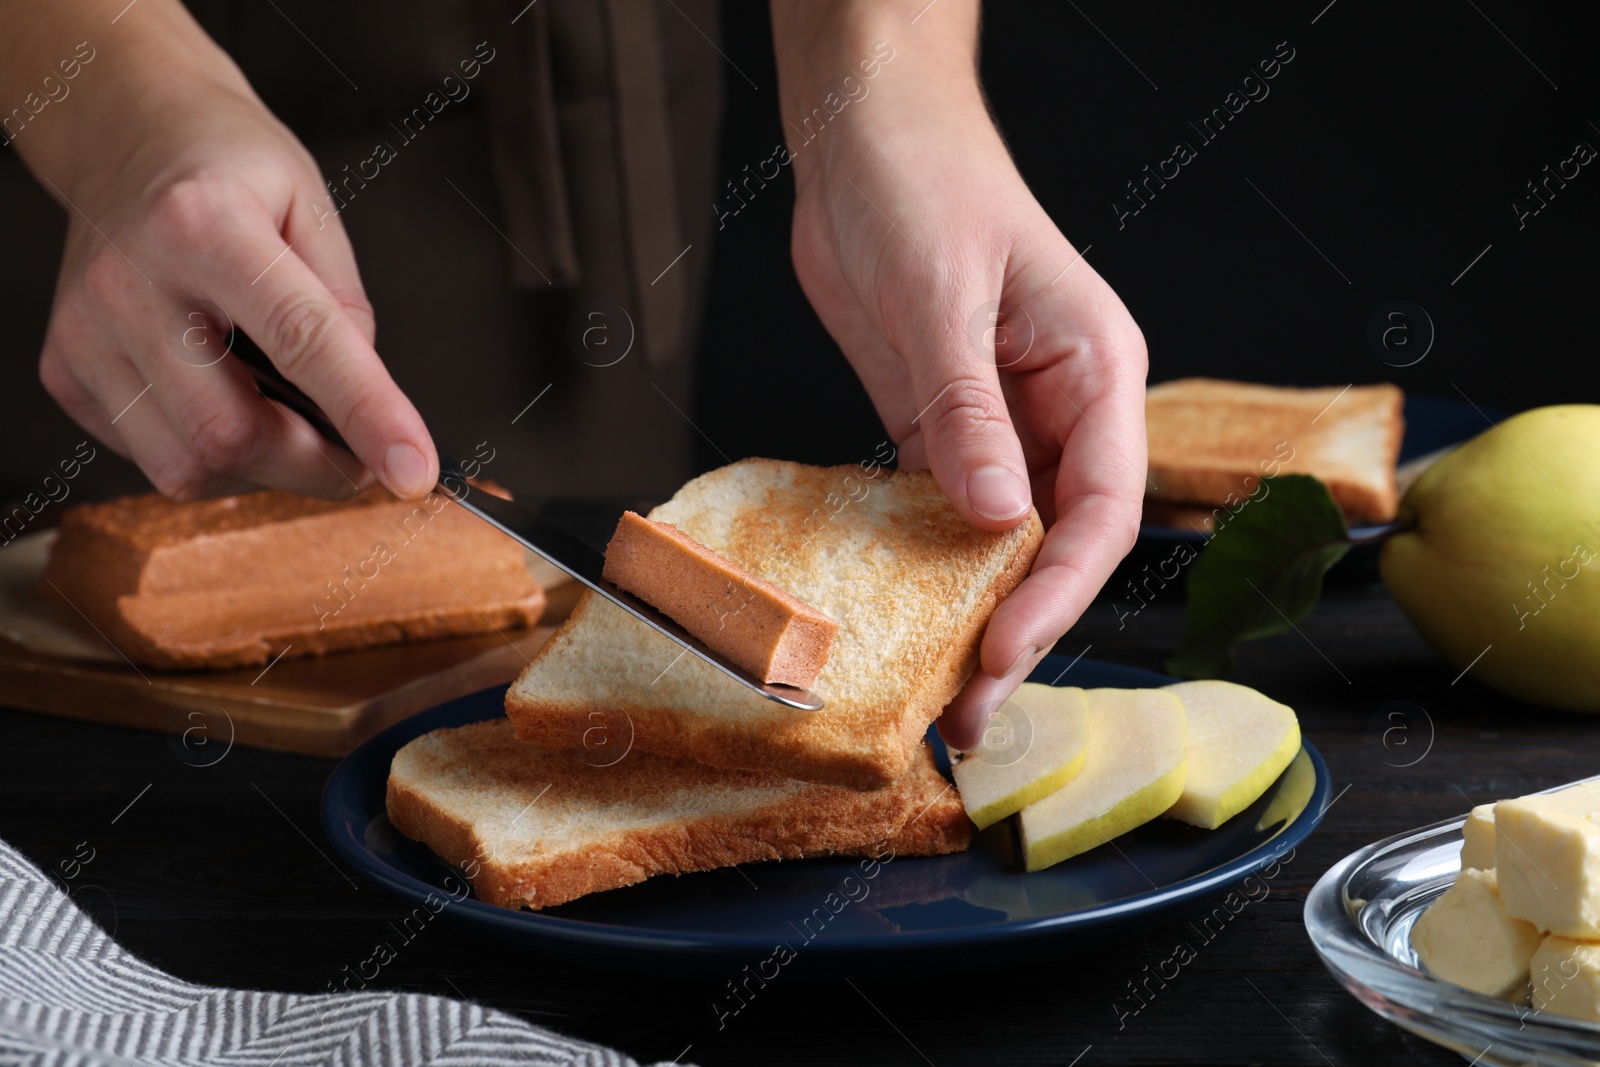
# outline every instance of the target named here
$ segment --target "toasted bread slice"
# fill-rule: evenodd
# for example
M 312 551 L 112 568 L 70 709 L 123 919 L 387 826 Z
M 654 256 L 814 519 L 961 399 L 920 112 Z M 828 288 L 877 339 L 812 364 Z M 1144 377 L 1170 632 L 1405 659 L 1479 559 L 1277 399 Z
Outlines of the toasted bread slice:
M 1395 475 L 1403 431 L 1403 392 L 1393 385 L 1310 388 L 1287 388 L 1191 377 L 1149 387 L 1146 398 L 1150 488 L 1147 495 L 1157 500 L 1215 507 L 1238 504 L 1256 492 L 1262 475 L 1306 472 L 1324 481 L 1351 522 L 1386 522 L 1395 518 L 1399 497 Z
M 1192 532 L 1204 535 L 1213 532 L 1219 516 L 1227 514 L 1224 505 L 1191 504 L 1157 499 L 1147 495 L 1144 501 L 1141 522 L 1145 524 Z
M 925 745 L 907 774 L 890 788 L 872 792 L 798 782 L 771 774 L 716 770 L 696 763 L 631 751 L 614 763 L 598 767 L 585 760 L 593 752 L 544 750 L 518 742 L 505 718 L 436 731 L 407 743 L 394 757 L 386 793 L 390 822 L 463 870 L 481 899 L 501 906 L 540 909 L 666 873 L 679 874 L 756 861 L 836 854 L 929 855 L 963 850 L 970 839 L 970 828 L 956 789 L 939 774 Z
M 401 502 L 379 486 L 342 502 L 329 502 L 273 490 L 183 504 L 153 494 L 76 507 L 66 512 L 38 591 L 46 598 L 66 600 L 124 655 L 139 663 L 166 669 L 229 668 L 264 665 L 279 655 L 296 657 L 426 638 L 492 632 L 537 623 L 547 600 L 524 564 L 522 548 L 437 492 L 420 502 Z
M 586 592 L 562 627 L 538 653 L 506 695 L 506 709 L 520 739 L 546 748 L 579 747 L 596 709 L 628 717 L 635 748 L 726 768 L 759 771 L 862 789 L 881 789 L 905 774 L 926 730 L 974 670 L 982 632 L 995 607 L 1025 576 L 1044 534 L 1037 515 L 1004 534 L 979 531 L 961 519 L 927 471 L 865 473 L 854 466 L 823 468 L 759 459 L 742 461 L 692 480 L 649 518 L 674 524 L 686 535 L 840 622 L 829 656 L 811 690 L 826 702 L 820 712 L 795 711 L 752 693 L 615 606 Z

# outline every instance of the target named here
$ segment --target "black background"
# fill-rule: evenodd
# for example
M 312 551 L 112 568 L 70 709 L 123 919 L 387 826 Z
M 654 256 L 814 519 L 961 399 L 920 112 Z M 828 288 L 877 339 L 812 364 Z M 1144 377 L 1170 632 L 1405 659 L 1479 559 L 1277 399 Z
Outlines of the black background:
M 1595 397 L 1592 242 L 1600 189 L 1591 165 L 1520 231 L 1511 204 L 1524 182 L 1599 136 L 1591 48 L 1574 6 L 1485 0 L 1410 4 L 1316 0 L 1290 5 L 990 3 L 986 16 L 983 77 L 1024 176 L 1067 235 L 1125 299 L 1149 340 L 1153 380 L 1195 373 L 1312 384 L 1378 381 L 1508 409 Z M 1461 1063 L 1371 1015 L 1323 971 L 1304 936 L 1299 907 L 1314 878 L 1352 848 L 1492 799 L 1594 773 L 1594 720 L 1531 709 L 1462 680 L 1426 647 L 1381 589 L 1354 580 L 1335 589 L 1301 629 L 1244 648 L 1235 677 L 1294 705 L 1344 793 L 1287 875 L 1149 1008 L 1119 1031 L 1111 1001 L 1184 935 L 1176 925 L 1145 928 L 1091 951 L 1020 968 L 995 959 L 908 979 L 861 979 L 855 992 L 835 973 L 781 988 L 718 1033 L 705 982 L 580 968 L 455 928 L 432 930 L 384 973 L 387 985 L 479 1000 L 643 1057 L 711 1063 L 1084 1063 Z M 365 881 L 355 888 L 316 854 L 318 792 L 332 762 L 239 749 L 209 772 L 184 765 L 160 736 L 12 713 L 0 716 L 0 835 L 49 868 L 89 840 L 99 851 L 82 904 L 134 951 L 189 980 L 313 992 L 365 954 L 402 905 Z M 718 234 L 699 383 L 697 421 L 721 451 L 830 462 L 858 460 L 882 437 L 860 388 L 804 304 L 787 261 L 788 191 L 774 187 Z M 729 73 L 723 172 L 768 155 L 780 132 L 764 5 L 739 1 L 725 10 L 723 49 L 760 87 Z M 1283 40 L 1296 58 L 1145 210 L 1120 229 L 1110 203 Z M 1182 603 L 1167 601 L 1120 631 L 1108 604 L 1098 602 L 1062 649 L 1157 670 L 1182 628 Z M 6 304 L 7 415 L 53 427 L 32 372 L 48 306 Z M 1371 312 L 1393 298 L 1424 306 L 1438 331 L 1431 353 L 1412 368 L 1386 366 L 1363 339 Z M 1422 763 L 1398 768 L 1376 712 L 1393 699 L 1415 700 L 1436 743 Z M 38 196 L 11 204 L 30 225 L 51 208 Z M 152 790 L 113 826 L 109 820 L 149 782 Z M 29 279 L 49 278 L 51 264 L 28 264 Z M 110 459 L 84 476 L 111 480 Z
M 1579 140 L 1600 148 L 1592 40 L 1572 5 L 1450 2 L 1391 4 L 1317 0 L 1307 4 L 1075 4 L 999 2 L 986 5 L 982 74 L 993 108 L 1024 177 L 1061 229 L 1120 295 L 1147 337 L 1152 382 L 1197 373 L 1285 384 L 1394 382 L 1404 388 L 1507 409 L 1596 399 L 1600 382 L 1589 323 L 1593 284 L 1592 239 L 1600 212 L 1600 176 L 1587 167 L 1520 229 L 1512 206 L 1524 183 L 1569 156 Z M 774 188 L 755 200 L 719 233 L 701 366 L 700 425 L 723 452 L 851 463 L 881 438 L 863 393 L 805 305 L 785 254 L 791 191 Z M 781 135 L 773 97 L 774 75 L 762 5 L 732 3 L 725 12 L 726 51 L 760 88 L 729 72 L 724 176 L 765 158 Z M 1421 363 L 1398 369 L 1378 359 L 1364 337 L 1376 308 L 1396 298 L 1419 304 L 1432 319 L 1437 341 Z M 1202 147 L 1191 129 L 1285 40 L 1296 56 L 1215 139 Z M 1183 138 L 1199 155 L 1121 229 L 1111 203 Z M 723 462 L 707 447 L 703 466 Z

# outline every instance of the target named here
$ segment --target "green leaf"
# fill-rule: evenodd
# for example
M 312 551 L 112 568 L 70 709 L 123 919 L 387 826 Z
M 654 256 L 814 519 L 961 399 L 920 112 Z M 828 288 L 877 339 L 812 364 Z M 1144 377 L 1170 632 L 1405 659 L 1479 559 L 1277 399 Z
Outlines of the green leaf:
M 1294 474 L 1261 479 L 1260 487 L 1235 514 L 1224 509 L 1211 539 L 1187 571 L 1188 602 L 1185 634 L 1179 649 L 1166 663 L 1170 673 L 1185 678 L 1223 678 L 1232 670 L 1232 650 L 1237 642 L 1282 633 L 1307 615 L 1319 600 L 1324 573 L 1346 553 L 1350 546 L 1344 515 L 1324 483 L 1310 475 Z

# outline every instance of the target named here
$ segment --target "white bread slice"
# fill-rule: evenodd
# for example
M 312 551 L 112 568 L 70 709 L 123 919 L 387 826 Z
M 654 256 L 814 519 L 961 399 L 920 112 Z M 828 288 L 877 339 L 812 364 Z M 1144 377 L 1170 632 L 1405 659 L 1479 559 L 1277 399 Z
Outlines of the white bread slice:
M 1190 377 L 1158 384 L 1146 390 L 1150 499 L 1215 507 L 1238 504 L 1257 491 L 1262 474 L 1308 473 L 1324 481 L 1351 522 L 1386 522 L 1395 518 L 1399 497 L 1395 474 L 1403 433 L 1403 391 L 1392 385 L 1315 388 L 1290 388 Z
M 560 630 L 542 647 L 507 694 L 506 709 L 520 739 L 546 748 L 579 747 L 597 709 L 630 719 L 634 748 L 721 767 L 774 773 L 805 780 L 879 790 L 904 774 L 927 729 L 975 668 L 981 634 L 996 605 L 1024 578 L 1044 536 L 1038 516 L 1003 534 L 980 532 L 961 519 L 927 471 L 865 473 L 855 466 L 825 468 L 755 458 L 696 477 L 648 517 L 675 525 L 691 538 L 841 623 L 826 663 L 811 689 L 826 701 L 820 712 L 795 711 L 752 693 L 613 605 L 586 592 Z
M 956 789 L 940 775 L 925 745 L 906 776 L 888 789 L 871 792 L 804 783 L 769 774 L 716 770 L 699 764 L 632 751 L 612 765 L 593 766 L 580 751 L 546 751 L 517 742 L 505 718 L 436 731 L 411 741 L 395 755 L 387 788 L 387 810 L 392 824 L 462 869 L 482 900 L 507 907 L 547 908 L 590 893 L 634 884 L 660 873 L 677 874 L 763 860 L 836 854 L 927 855 L 961 851 L 970 841 L 970 827 Z

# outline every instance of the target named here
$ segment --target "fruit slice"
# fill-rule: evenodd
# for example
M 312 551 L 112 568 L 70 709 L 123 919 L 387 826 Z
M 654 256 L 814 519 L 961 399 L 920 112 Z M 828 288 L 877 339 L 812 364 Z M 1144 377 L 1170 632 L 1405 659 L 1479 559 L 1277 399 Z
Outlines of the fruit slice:
M 1201 680 L 1174 684 L 1165 688 L 1183 701 L 1187 723 L 1187 772 L 1182 794 L 1167 815 L 1197 826 L 1213 830 L 1255 802 L 1289 765 L 1301 748 L 1299 724 L 1293 710 L 1248 687 L 1221 680 Z
M 1163 690 L 1094 689 L 1087 691 L 1089 742 L 1084 770 L 1059 790 L 1021 810 L 1020 827 L 1026 869 L 1034 872 L 1086 851 L 1151 820 L 1168 810 L 1182 793 L 1185 776 L 1185 721 L 1182 700 Z
M 1257 832 L 1288 825 L 1304 811 L 1315 790 L 1316 772 L 1303 745 L 1276 784 L 1270 801 L 1262 812 L 1255 825 Z
M 954 760 L 952 771 L 970 819 L 982 830 L 1062 787 L 1083 769 L 1088 743 L 1088 701 L 1082 689 L 1025 682 L 995 714 L 980 746 Z

